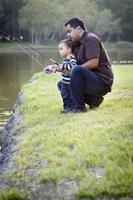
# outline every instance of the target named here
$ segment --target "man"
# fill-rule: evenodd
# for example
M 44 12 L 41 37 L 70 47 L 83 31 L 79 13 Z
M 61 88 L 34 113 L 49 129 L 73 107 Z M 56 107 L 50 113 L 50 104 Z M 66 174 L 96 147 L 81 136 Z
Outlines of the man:
M 107 53 L 99 37 L 92 33 L 87 32 L 84 24 L 80 19 L 76 18 L 73 18 L 68 21 L 65 24 L 66 31 L 69 38 L 75 43 L 74 52 L 75 57 L 77 61 L 77 66 L 72 69 L 71 74 L 70 88 L 71 96 L 72 101 L 74 105 L 74 108 L 70 111 L 67 112 L 71 112 L 75 113 L 80 112 L 86 112 L 86 109 L 85 104 L 89 105 L 90 109 L 96 109 L 102 103 L 104 98 L 103 97 L 104 95 L 111 91 L 111 87 L 113 83 L 113 79 L 114 79 L 109 58 Z M 48 73 L 49 69 L 52 66 L 48 66 L 44 71 Z M 60 66 L 56 66 L 56 71 L 61 71 Z
M 87 32 L 84 24 L 80 19 L 76 18 L 73 18 L 68 21 L 65 24 L 66 31 L 69 38 L 70 37 L 75 43 L 75 47 L 74 52 L 77 62 L 78 65 L 72 70 L 71 77 L 71 96 L 72 100 L 74 103 L 75 107 L 76 108 L 71 111 L 74 112 L 85 112 L 86 110 L 85 103 L 87 103 L 90 107 L 90 109 L 96 109 L 102 102 L 104 98 L 102 97 L 106 94 L 111 91 L 111 87 L 113 82 L 113 75 L 109 58 L 105 49 L 99 37 L 92 33 Z

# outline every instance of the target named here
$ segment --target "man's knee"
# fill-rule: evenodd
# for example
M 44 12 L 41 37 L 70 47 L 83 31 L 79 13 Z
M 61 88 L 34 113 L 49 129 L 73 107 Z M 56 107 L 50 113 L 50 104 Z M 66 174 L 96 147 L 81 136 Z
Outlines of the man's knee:
M 83 76 L 87 73 L 88 74 L 92 72 L 88 69 L 82 66 L 78 65 L 72 69 L 72 71 L 71 76 L 80 75 L 82 76 L 83 74 Z
M 80 74 L 82 70 L 82 67 L 78 65 L 76 66 L 72 69 L 71 75 L 73 75 Z

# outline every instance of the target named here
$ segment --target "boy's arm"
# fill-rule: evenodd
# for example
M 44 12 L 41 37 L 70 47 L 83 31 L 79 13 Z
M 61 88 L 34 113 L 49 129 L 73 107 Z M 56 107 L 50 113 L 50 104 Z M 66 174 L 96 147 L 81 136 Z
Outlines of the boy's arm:
M 64 63 L 63 63 L 62 67 L 63 71 L 71 71 L 73 67 L 75 67 L 77 64 L 75 59 L 73 58 L 71 59 L 69 60 L 71 61 Z
M 73 67 L 75 67 L 77 64 L 75 58 L 71 58 L 68 62 L 58 65 L 50 65 L 44 68 L 44 72 L 48 74 L 58 72 L 67 71 L 71 71 Z

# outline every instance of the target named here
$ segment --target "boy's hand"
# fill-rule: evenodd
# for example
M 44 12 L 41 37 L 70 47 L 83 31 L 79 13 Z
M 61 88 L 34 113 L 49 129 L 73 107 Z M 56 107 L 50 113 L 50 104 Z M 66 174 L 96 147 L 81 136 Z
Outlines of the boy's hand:
M 56 71 L 55 67 L 51 65 L 48 66 L 44 68 L 44 72 L 48 74 L 53 73 Z

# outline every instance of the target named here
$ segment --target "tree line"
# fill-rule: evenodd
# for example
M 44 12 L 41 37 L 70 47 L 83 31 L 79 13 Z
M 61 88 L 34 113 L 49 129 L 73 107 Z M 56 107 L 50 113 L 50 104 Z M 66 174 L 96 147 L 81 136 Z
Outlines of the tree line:
M 78 17 L 82 19 L 85 23 L 88 31 L 93 32 L 100 36 L 105 41 L 115 41 L 122 40 L 133 41 L 133 18 L 132 20 L 133 7 L 132 0 L 83 0 L 48 0 L 0 0 L 0 30 L 8 33 L 16 37 L 23 36 L 24 40 L 37 44 L 45 42 L 57 41 L 65 37 L 64 24 L 67 20 L 73 17 Z

